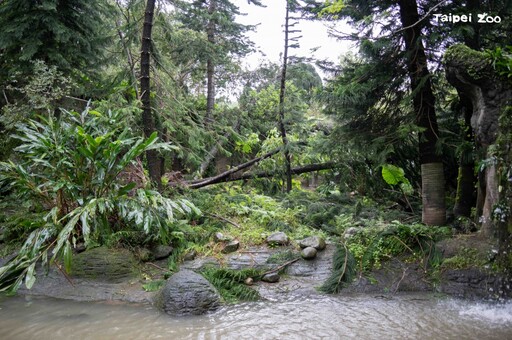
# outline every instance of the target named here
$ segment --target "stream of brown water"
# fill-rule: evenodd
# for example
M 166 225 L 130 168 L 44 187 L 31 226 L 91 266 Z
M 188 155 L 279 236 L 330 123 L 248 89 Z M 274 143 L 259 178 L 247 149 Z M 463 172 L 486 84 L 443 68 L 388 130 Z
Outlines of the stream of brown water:
M 367 295 L 298 297 L 289 296 L 277 301 L 264 301 L 228 306 L 206 316 L 174 317 L 163 314 L 150 306 L 119 303 L 86 303 L 25 296 L 27 297 L 0 298 L 0 339 L 10 340 L 21 339 L 55 340 L 60 339 L 273 339 L 477 339 L 512 339 L 512 302 L 497 304 L 464 301 L 448 298 L 440 298 L 425 294 L 407 294 L 388 297 Z

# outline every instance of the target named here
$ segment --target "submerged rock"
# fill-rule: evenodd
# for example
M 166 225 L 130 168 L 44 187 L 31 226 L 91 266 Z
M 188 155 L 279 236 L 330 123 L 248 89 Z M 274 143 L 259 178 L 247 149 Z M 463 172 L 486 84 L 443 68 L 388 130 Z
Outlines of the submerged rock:
M 316 236 L 311 236 L 299 241 L 299 246 L 303 249 L 308 247 L 312 247 L 319 251 L 325 249 L 326 245 L 325 241 L 322 237 Z
M 276 232 L 268 236 L 266 240 L 267 244 L 272 245 L 278 245 L 283 246 L 281 245 L 286 245 L 289 243 L 289 239 L 287 235 L 283 232 Z
M 216 309 L 220 306 L 220 296 L 216 289 L 202 276 L 190 270 L 181 270 L 169 278 L 165 285 L 155 299 L 155 304 L 169 315 L 200 315 Z
M 305 247 L 301 252 L 301 257 L 307 260 L 313 259 L 316 257 L 317 253 L 317 249 L 313 247 Z

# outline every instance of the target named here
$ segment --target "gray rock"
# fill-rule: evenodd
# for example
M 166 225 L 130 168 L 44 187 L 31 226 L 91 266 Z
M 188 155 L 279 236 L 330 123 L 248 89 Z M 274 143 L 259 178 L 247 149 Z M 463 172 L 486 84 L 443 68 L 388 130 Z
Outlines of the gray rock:
M 319 251 L 325 249 L 326 245 L 325 241 L 322 237 L 316 236 L 311 236 L 299 241 L 299 246 L 303 249 L 308 247 L 312 247 Z
M 162 310 L 171 315 L 200 315 L 216 309 L 220 306 L 220 296 L 216 289 L 202 276 L 190 270 L 181 270 L 169 278 L 164 286 L 156 298 L 155 303 Z
M 190 250 L 183 256 L 183 260 L 186 261 L 191 261 L 195 259 L 197 255 L 197 252 L 194 250 Z
M 228 242 L 224 247 L 222 250 L 222 253 L 226 254 L 234 252 L 238 250 L 240 245 L 240 242 L 237 240 L 233 240 L 235 241 Z
M 152 249 L 152 254 L 155 259 L 155 260 L 159 260 L 167 258 L 170 256 L 173 250 L 174 249 L 170 246 L 166 245 L 159 245 Z
M 217 242 L 227 242 L 232 240 L 233 239 L 228 236 L 225 236 L 225 235 L 219 232 L 216 232 L 214 236 L 214 241 Z
M 286 245 L 289 243 L 289 239 L 287 235 L 283 232 L 276 232 L 267 237 L 266 242 L 270 245 Z
M 106 247 L 97 247 L 99 248 L 88 249 L 87 251 L 77 254 L 73 257 L 72 268 L 72 275 L 75 277 L 89 279 L 106 282 L 117 283 L 134 278 L 137 274 L 137 261 L 132 253 L 124 249 L 110 249 Z
M 313 247 L 305 247 L 301 252 L 302 259 L 303 258 L 309 260 L 309 259 L 313 259 L 316 257 L 317 253 L 317 249 Z
M 276 272 L 272 272 L 274 273 L 269 273 L 264 275 L 261 279 L 262 281 L 270 283 L 275 283 L 279 281 L 280 277 L 278 273 Z

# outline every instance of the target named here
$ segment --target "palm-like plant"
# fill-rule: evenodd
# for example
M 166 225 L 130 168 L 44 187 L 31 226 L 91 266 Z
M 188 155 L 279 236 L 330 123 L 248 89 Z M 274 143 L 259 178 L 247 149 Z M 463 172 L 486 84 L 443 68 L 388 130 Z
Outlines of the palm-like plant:
M 16 291 L 24 280 L 27 287 L 31 287 L 35 280 L 35 266 L 40 258 L 45 265 L 63 257 L 66 269 L 70 269 L 72 250 L 81 240 L 87 246 L 93 243 L 100 243 L 113 232 L 112 226 L 137 228 L 163 242 L 169 242 L 173 225 L 178 215 L 201 212 L 185 199 L 173 200 L 163 196 L 158 192 L 122 180 L 120 174 L 145 151 L 158 148 L 172 150 L 173 146 L 157 142 L 156 132 L 146 139 L 133 137 L 129 128 L 122 128 L 122 115 L 111 112 L 103 114 L 87 108 L 83 113 L 65 112 L 61 119 L 40 117 L 18 126 L 18 134 L 13 137 L 22 142 L 15 150 L 21 159 L 18 163 L 10 162 L 0 163 L 0 182 L 47 212 L 39 227 L 29 235 L 17 256 L 0 269 L 0 291 Z M 53 256 L 48 262 L 48 253 L 51 248 Z

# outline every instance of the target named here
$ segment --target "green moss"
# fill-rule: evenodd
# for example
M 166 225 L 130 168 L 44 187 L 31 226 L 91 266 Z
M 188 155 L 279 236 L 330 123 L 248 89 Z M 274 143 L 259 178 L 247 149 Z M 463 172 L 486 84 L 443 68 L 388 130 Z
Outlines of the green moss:
M 485 53 L 474 50 L 463 44 L 457 44 L 450 47 L 445 53 L 443 60 L 446 65 L 459 65 L 460 69 L 465 69 L 468 75 L 475 80 L 486 78 L 492 78 L 494 72 L 491 67 L 491 62 L 489 58 Z
M 131 252 L 125 249 L 112 249 L 105 247 L 99 247 L 88 250 L 73 257 L 72 268 L 72 275 L 76 277 L 111 282 L 115 283 L 136 277 L 138 274 L 138 266 L 134 256 Z

